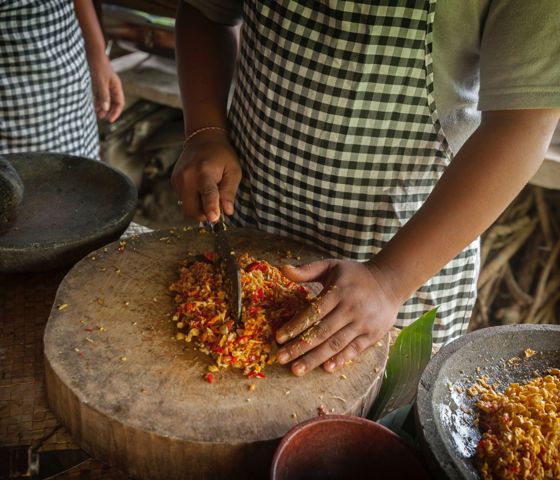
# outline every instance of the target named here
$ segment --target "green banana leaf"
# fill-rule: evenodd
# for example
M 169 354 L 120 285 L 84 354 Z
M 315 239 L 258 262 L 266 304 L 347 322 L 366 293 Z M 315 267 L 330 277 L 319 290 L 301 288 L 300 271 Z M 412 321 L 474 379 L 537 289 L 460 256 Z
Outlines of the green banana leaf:
M 367 417 L 373 420 L 377 420 L 396 409 L 412 402 L 416 394 L 417 386 L 422 373 L 431 357 L 432 349 L 432 330 L 437 311 L 437 307 L 423 315 L 410 325 L 402 329 L 390 351 L 380 391 Z

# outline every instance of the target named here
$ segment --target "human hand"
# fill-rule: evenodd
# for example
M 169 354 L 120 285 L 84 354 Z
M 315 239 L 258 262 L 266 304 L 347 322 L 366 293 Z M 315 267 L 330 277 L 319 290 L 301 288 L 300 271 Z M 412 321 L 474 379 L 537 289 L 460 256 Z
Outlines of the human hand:
M 90 71 L 92 79 L 92 85 L 94 100 L 94 108 L 98 119 L 105 119 L 112 123 L 119 117 L 122 112 L 124 105 L 124 95 L 120 79 L 114 71 L 108 58 L 104 54 L 98 58 L 89 62 Z
M 322 292 L 312 304 L 284 325 L 277 331 L 276 339 L 279 344 L 284 344 L 278 352 L 278 363 L 285 364 L 295 360 L 291 368 L 294 375 L 301 376 L 322 364 L 326 372 L 334 372 L 381 338 L 394 324 L 401 303 L 387 286 L 385 274 L 373 264 L 362 264 L 354 261 L 334 260 L 324 260 L 298 267 L 285 266 L 282 272 L 291 280 L 297 282 L 320 282 L 323 286 Z
M 208 130 L 195 135 L 185 146 L 172 172 L 171 182 L 181 201 L 185 215 L 198 221 L 207 220 L 215 223 L 220 217 L 220 206 L 227 215 L 233 214 L 235 197 L 241 178 L 241 169 L 237 155 L 230 143 L 226 132 L 218 130 Z

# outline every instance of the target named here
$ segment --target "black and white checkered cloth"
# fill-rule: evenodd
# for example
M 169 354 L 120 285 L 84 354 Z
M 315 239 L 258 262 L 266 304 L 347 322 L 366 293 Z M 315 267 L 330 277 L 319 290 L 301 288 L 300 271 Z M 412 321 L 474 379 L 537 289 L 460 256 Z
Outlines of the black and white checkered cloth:
M 237 81 L 230 111 L 232 136 L 243 165 L 243 178 L 238 196 L 235 223 L 297 238 L 320 247 L 334 256 L 362 261 L 372 258 L 420 207 L 447 166 L 452 156 L 439 123 L 434 101 L 431 44 L 435 0 L 396 2 L 390 0 L 371 2 L 293 1 L 264 2 L 246 0 Z M 405 326 L 432 307 L 440 305 L 434 331 L 434 342 L 441 345 L 465 332 L 475 300 L 478 269 L 478 242 L 474 243 L 418 291 L 399 312 L 398 326 Z
M 99 158 L 99 145 L 97 125 L 92 101 L 91 84 L 81 32 L 75 17 L 72 0 L 0 0 L 0 153 L 29 152 L 43 151 L 65 153 L 92 158 Z

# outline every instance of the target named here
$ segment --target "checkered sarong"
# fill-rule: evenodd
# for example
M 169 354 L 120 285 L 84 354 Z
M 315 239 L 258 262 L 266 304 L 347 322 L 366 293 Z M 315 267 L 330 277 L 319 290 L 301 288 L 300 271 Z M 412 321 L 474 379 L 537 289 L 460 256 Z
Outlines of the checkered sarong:
M 334 256 L 362 261 L 372 258 L 420 207 L 447 166 L 452 156 L 439 123 L 433 97 L 431 41 L 435 1 L 378 1 L 374 2 L 285 0 L 274 2 L 246 0 L 237 81 L 230 111 L 232 136 L 243 166 L 243 177 L 237 200 L 235 223 L 293 237 L 320 247 Z M 478 266 L 478 242 L 464 251 L 409 299 L 399 312 L 398 325 L 404 327 L 433 306 L 440 305 L 434 332 L 435 343 L 441 344 L 458 336 L 466 330 L 476 295 L 475 285 Z
M 0 0 L 0 153 L 31 152 L 45 151 L 71 154 L 92 158 L 99 158 L 98 131 L 92 100 L 91 84 L 81 32 L 75 16 L 71 0 Z

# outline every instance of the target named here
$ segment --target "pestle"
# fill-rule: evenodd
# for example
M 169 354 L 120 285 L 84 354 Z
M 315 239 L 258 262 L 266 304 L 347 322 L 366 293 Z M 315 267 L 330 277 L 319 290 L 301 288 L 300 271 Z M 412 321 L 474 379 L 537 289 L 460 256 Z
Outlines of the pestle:
M 22 181 L 20 177 L 14 168 L 4 157 L 0 155 L 0 227 L 7 223 L 15 216 L 16 210 L 23 198 L 24 188 Z

